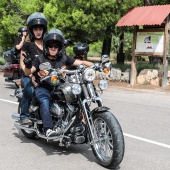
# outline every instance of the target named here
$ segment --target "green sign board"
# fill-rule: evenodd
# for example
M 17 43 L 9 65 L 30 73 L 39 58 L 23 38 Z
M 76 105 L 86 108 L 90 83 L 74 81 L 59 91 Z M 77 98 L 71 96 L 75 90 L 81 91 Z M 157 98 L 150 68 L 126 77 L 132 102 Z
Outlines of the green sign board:
M 158 53 L 163 55 L 164 47 L 164 32 L 137 32 L 136 46 L 135 53 Z

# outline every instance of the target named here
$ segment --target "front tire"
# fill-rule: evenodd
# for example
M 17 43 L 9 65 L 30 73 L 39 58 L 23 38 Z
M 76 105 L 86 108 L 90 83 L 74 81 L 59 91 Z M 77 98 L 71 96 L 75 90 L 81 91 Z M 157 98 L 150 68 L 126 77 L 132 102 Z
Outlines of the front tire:
M 119 123 L 115 117 L 111 112 L 105 112 L 101 113 L 97 113 L 93 115 L 94 126 L 95 130 L 93 128 L 94 135 L 96 140 L 91 147 L 92 147 L 92 150 L 95 156 L 101 165 L 107 168 L 115 168 L 120 164 L 123 159 L 124 155 L 124 151 L 125 147 L 123 133 Z

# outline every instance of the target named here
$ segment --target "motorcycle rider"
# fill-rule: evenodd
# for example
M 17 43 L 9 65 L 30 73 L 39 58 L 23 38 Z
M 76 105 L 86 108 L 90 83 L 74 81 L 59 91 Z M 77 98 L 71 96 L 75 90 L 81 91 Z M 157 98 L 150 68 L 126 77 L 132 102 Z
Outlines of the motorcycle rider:
M 67 56 L 63 53 L 62 54 L 62 50 L 64 43 L 64 38 L 62 33 L 60 30 L 53 28 L 45 35 L 43 40 L 44 42 L 44 52 L 40 59 L 38 56 L 32 63 L 30 59 L 29 60 L 30 56 L 29 55 L 24 59 L 25 67 L 24 71 L 26 75 L 29 75 L 39 71 L 39 66 L 40 64 L 45 62 L 49 62 L 53 68 L 60 68 L 63 66 L 67 66 L 72 65 L 77 66 L 80 64 L 82 64 L 86 66 L 91 66 L 94 64 L 93 63 L 86 61 L 74 59 L 74 58 Z M 53 87 L 48 84 L 44 82 L 42 82 L 35 90 L 35 95 L 40 105 L 40 111 L 41 117 L 43 122 L 44 132 L 47 137 L 49 137 L 57 135 L 56 131 L 53 130 L 53 123 L 49 110 L 50 98 L 52 93 Z
M 14 46 L 16 51 L 16 56 L 21 56 L 20 55 L 21 49 L 22 48 L 24 43 L 26 39 L 27 33 L 27 28 L 22 26 L 22 28 L 21 26 L 18 30 L 18 37 L 15 38 Z M 18 58 L 20 57 L 16 57 Z
M 26 27 L 23 27 L 23 26 L 18 29 L 18 34 L 19 36 L 14 39 L 14 48 L 11 49 L 11 52 L 12 50 L 14 54 L 18 60 L 16 63 L 18 64 L 19 58 L 20 60 L 20 55 L 21 49 L 25 41 L 27 35 L 27 31 Z M 11 66 L 11 62 L 7 61 L 6 61 L 5 65 L 0 65 L 0 70 L 5 70 L 5 68 L 9 66 L 10 64 Z M 10 77 L 12 75 L 6 75 L 8 76 L 4 76 L 6 77 Z
M 28 17 L 27 21 L 28 35 L 29 33 L 30 42 L 25 42 L 22 48 L 21 52 L 20 65 L 23 71 L 24 69 L 25 71 L 25 65 L 23 61 L 24 59 L 24 55 L 28 54 L 29 52 L 30 59 L 33 60 L 39 55 L 43 53 L 43 37 L 47 30 L 47 20 L 43 13 L 37 12 L 35 12 Z M 34 90 L 34 86 L 37 86 L 37 84 L 33 75 L 32 74 L 28 75 L 26 75 L 23 73 L 21 78 L 22 84 L 22 86 L 24 89 L 23 95 L 21 101 L 21 112 L 20 116 L 21 124 L 30 124 L 31 122 L 31 120 L 29 120 L 29 107 L 31 103 L 31 100 L 33 96 Z M 32 77 L 32 81 L 31 79 Z

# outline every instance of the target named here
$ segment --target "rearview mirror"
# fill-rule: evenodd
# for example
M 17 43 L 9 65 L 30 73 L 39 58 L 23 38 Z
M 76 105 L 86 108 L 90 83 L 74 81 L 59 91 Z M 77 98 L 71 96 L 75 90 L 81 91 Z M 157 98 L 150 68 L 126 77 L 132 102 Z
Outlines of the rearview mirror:
M 47 70 L 51 69 L 51 64 L 49 62 L 45 62 L 45 63 L 40 64 L 39 69 L 42 70 Z
M 102 55 L 101 59 L 102 63 L 110 62 L 109 61 L 109 56 L 107 55 Z

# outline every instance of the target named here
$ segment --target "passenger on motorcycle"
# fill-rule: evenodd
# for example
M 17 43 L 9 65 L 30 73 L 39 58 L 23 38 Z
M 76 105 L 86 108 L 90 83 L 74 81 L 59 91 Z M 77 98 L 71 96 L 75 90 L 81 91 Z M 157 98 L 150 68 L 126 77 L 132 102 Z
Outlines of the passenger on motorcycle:
M 37 12 L 35 12 L 28 17 L 27 21 L 28 35 L 29 33 L 30 42 L 25 42 L 22 48 L 21 52 L 20 65 L 23 71 L 24 69 L 25 71 L 25 65 L 23 61 L 24 59 L 24 55 L 28 55 L 29 54 L 31 61 L 33 60 L 39 55 L 43 53 L 43 37 L 45 33 L 47 30 L 47 20 L 43 13 Z M 23 96 L 21 102 L 21 112 L 20 116 L 21 124 L 30 124 L 31 122 L 31 120 L 29 120 L 29 107 L 31 103 L 31 100 L 33 96 L 34 90 L 34 86 L 37 86 L 37 84 L 32 74 L 26 75 L 23 72 L 22 78 L 21 76 L 22 86 L 24 89 Z M 31 79 L 32 77 L 32 81 Z
M 26 75 L 29 75 L 39 71 L 39 66 L 40 64 L 45 62 L 49 62 L 53 68 L 60 68 L 63 66 L 68 66 L 72 65 L 77 66 L 80 64 L 82 64 L 86 66 L 91 66 L 94 64 L 93 63 L 86 61 L 78 60 L 71 57 L 65 55 L 62 51 L 63 46 L 64 42 L 64 38 L 62 33 L 60 30 L 53 28 L 45 35 L 43 40 L 44 42 L 44 52 L 40 59 L 40 57 L 35 58 L 35 59 L 32 63 L 30 59 L 29 58 L 30 56 L 25 57 L 24 62 L 25 64 L 24 71 Z M 44 82 L 45 83 L 40 83 L 40 84 L 35 90 L 35 95 L 40 105 L 40 112 L 43 122 L 44 133 L 45 133 L 47 137 L 55 136 L 57 135 L 56 131 L 53 130 L 53 122 L 50 113 L 49 109 L 50 99 L 52 93 L 53 87 L 48 84 Z

